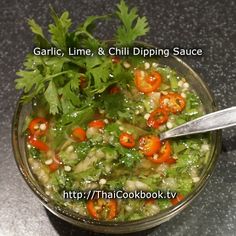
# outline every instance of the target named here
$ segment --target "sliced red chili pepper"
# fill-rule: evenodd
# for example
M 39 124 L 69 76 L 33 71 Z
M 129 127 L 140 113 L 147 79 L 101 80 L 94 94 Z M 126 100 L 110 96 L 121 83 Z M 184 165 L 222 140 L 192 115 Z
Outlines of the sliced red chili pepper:
M 165 162 L 165 163 L 170 164 L 175 164 L 176 163 L 176 159 L 172 158 L 168 158 Z
M 160 98 L 160 107 L 167 111 L 168 112 L 175 113 L 173 114 L 180 112 L 185 108 L 186 104 L 185 100 L 180 94 L 176 93 L 170 93 L 166 95 L 162 95 Z
M 146 82 L 153 85 L 157 83 L 158 82 L 159 87 L 162 80 L 161 76 L 157 71 L 153 71 L 145 77 Z
M 104 128 L 105 126 L 105 122 L 102 120 L 93 120 L 95 121 L 91 121 L 88 125 L 90 127 L 100 128 Z
M 28 129 L 29 128 L 31 134 L 36 137 L 37 136 L 41 136 L 45 135 L 48 129 L 48 122 L 45 118 L 41 117 L 38 117 L 34 119 L 29 123 Z M 45 127 L 43 127 L 43 130 L 42 127 L 39 126 L 41 125 L 45 125 Z
M 61 162 L 58 156 L 56 156 L 58 155 L 54 156 L 53 161 L 53 163 L 49 165 L 49 168 L 51 172 L 53 172 L 57 170 L 61 164 Z
M 161 163 L 165 162 L 170 158 L 171 152 L 171 146 L 169 142 L 168 141 L 164 141 L 163 143 L 162 141 L 162 145 L 159 152 L 154 154 L 154 155 L 146 157 L 148 158 L 148 159 L 154 163 L 160 164 Z
M 40 140 L 37 140 L 36 137 L 32 136 L 28 136 L 28 143 L 34 147 L 40 150 L 41 151 L 47 152 L 49 150 L 49 146 L 47 144 Z
M 98 219 L 99 217 L 97 213 L 97 209 L 96 211 L 94 204 L 94 200 L 90 200 L 92 199 L 88 200 L 87 204 L 86 205 L 88 213 L 93 217 L 93 218 Z
M 109 90 L 109 93 L 112 94 L 116 94 L 121 92 L 120 88 L 117 86 L 116 85 L 112 86 Z
M 153 135 L 146 135 L 148 136 L 144 136 L 139 139 L 139 148 L 143 153 L 146 156 L 151 156 L 159 151 L 160 147 L 161 147 L 160 140 L 159 138 Z
M 99 120 L 103 118 L 104 116 L 104 115 L 99 113 L 98 111 L 97 114 L 96 112 L 93 116 L 93 119 L 97 119 L 95 120 L 99 119 Z
M 152 198 L 145 200 L 145 204 L 144 202 L 145 205 L 150 205 L 154 204 L 156 199 Z
M 168 114 L 165 110 L 161 108 L 157 108 L 157 109 L 150 113 L 150 116 L 148 120 L 147 121 L 147 125 L 150 127 L 157 128 L 161 125 L 167 122 L 168 120 Z
M 83 89 L 87 87 L 88 83 L 85 77 L 83 76 L 81 76 L 80 79 L 80 88 Z
M 85 130 L 79 127 L 78 127 L 74 129 L 73 129 L 72 133 L 72 137 L 75 141 L 80 142 L 82 142 L 86 140 L 87 139 Z
M 120 57 L 116 56 L 112 56 L 112 58 L 111 59 L 114 64 L 116 64 L 120 63 L 121 60 Z
M 131 134 L 125 133 L 121 133 L 119 139 L 120 144 L 125 147 L 128 148 L 133 148 L 135 146 L 135 142 L 134 138 Z
M 134 73 L 135 79 L 135 84 L 139 91 L 145 93 L 149 93 L 155 91 L 160 87 L 162 79 L 160 74 L 156 71 L 152 71 L 151 73 L 147 74 L 145 71 L 137 69 Z
M 106 199 L 92 199 L 88 200 L 86 207 L 88 212 L 93 218 L 98 219 L 111 220 L 116 217 L 117 213 L 117 201 L 114 199 L 104 200 Z M 105 217 L 104 215 L 105 212 Z M 107 208 L 107 212 L 106 210 Z
M 115 199 L 111 199 L 108 203 L 109 213 L 108 218 L 107 216 L 108 220 L 114 219 L 116 217 L 117 213 L 117 201 Z
M 181 194 L 177 194 L 177 196 L 175 198 L 171 199 L 171 201 L 172 205 L 176 205 L 184 199 L 184 196 Z

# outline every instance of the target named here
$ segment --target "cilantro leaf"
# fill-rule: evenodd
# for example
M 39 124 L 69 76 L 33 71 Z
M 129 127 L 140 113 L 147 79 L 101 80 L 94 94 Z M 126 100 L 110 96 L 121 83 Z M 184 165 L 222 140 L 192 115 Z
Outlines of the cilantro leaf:
M 39 69 L 37 68 L 40 67 L 42 64 L 42 57 L 31 54 L 28 54 L 26 57 L 26 59 L 24 63 L 25 68 L 29 70 Z M 18 71 L 17 74 L 18 76 Z
M 82 47 L 91 49 L 93 52 L 97 51 L 98 48 L 102 46 L 106 46 L 92 35 L 92 31 L 95 27 L 95 22 L 99 20 L 105 20 L 109 18 L 111 16 L 109 15 L 104 15 L 102 16 L 90 16 L 81 24 L 77 27 L 74 33 L 74 35 L 78 40 Z
M 63 87 L 59 89 L 58 90 L 59 95 L 61 95 L 61 102 L 63 113 L 67 113 L 72 110 L 73 110 L 74 106 L 78 106 L 80 102 L 80 99 L 78 95 L 77 91 L 79 88 L 80 82 L 79 78 L 79 74 L 78 73 L 73 75 L 75 76 Z
M 62 72 L 64 68 L 63 68 L 65 64 L 70 62 L 70 60 L 66 57 L 46 56 L 48 57 L 43 56 L 42 60 L 47 74 L 53 75 L 58 73 Z
M 86 34 L 90 32 L 91 27 L 94 27 L 95 25 L 95 21 L 99 20 L 106 19 L 110 16 L 108 15 L 104 15 L 102 16 L 90 16 L 85 20 L 83 24 L 81 24 L 77 27 L 76 32 L 75 34 L 78 35 L 82 33 L 85 33 Z M 92 35 L 88 35 L 92 38 L 94 37 Z
M 90 16 L 72 32 L 69 31 L 72 23 L 67 10 L 59 16 L 51 7 L 51 14 L 54 22 L 49 25 L 50 40 L 47 40 L 41 26 L 32 19 L 28 21 L 30 28 L 35 35 L 36 45 L 42 48 L 47 48 L 56 47 L 61 49 L 66 52 L 68 48 L 72 47 L 89 48 L 94 52 L 94 56 L 88 57 L 76 57 L 70 56 L 66 53 L 63 57 L 51 56 L 36 56 L 29 53 L 24 63 L 24 69 L 16 73 L 20 78 L 15 79 L 16 85 L 16 89 L 23 89 L 24 93 L 21 100 L 25 102 L 29 102 L 35 97 L 47 100 L 45 104 L 49 109 L 51 114 L 57 114 L 62 113 L 62 115 L 69 113 L 76 109 L 80 109 L 94 103 L 94 95 L 105 91 L 110 85 L 115 84 L 124 87 L 131 81 L 132 77 L 131 73 L 120 65 L 114 65 L 109 57 L 104 57 L 96 55 L 96 50 L 102 46 L 104 50 L 108 46 L 105 41 L 101 41 L 95 37 L 92 31 L 97 21 L 102 20 L 108 20 L 111 15 L 97 16 Z M 118 5 L 118 9 L 116 16 L 119 18 L 123 25 L 118 28 L 116 36 L 118 44 L 131 44 L 137 37 L 145 34 L 148 30 L 147 22 L 145 17 L 140 18 L 137 14 L 137 10 L 133 8 L 129 10 L 124 1 L 122 0 Z M 114 107 L 122 113 L 122 103 L 119 104 L 111 99 L 111 103 L 105 106 L 113 108 L 109 109 L 111 114 L 115 114 Z M 81 76 L 86 77 L 86 88 L 80 89 L 80 80 Z M 122 100 L 118 97 L 117 101 Z
M 93 77 L 94 81 L 94 87 L 99 91 L 104 91 L 106 89 L 107 85 L 104 85 L 106 84 L 101 82 L 107 82 L 107 81 L 109 77 L 110 67 L 108 62 L 105 62 L 96 67 L 92 68 L 89 72 Z
M 105 131 L 106 131 L 113 134 L 113 135 L 117 137 L 119 136 L 121 132 L 119 128 L 120 125 L 117 123 L 110 123 L 105 126 Z
M 127 176 L 122 176 L 118 179 L 119 178 L 115 179 L 112 179 L 107 181 L 106 185 L 110 187 L 108 188 L 111 190 L 119 190 L 123 189 L 124 186 L 126 181 L 127 181 Z
M 35 148 L 34 149 L 33 147 L 29 149 L 29 153 L 31 157 L 35 159 L 39 158 L 41 154 L 39 150 Z
M 40 37 L 45 38 L 44 34 L 41 27 L 34 21 L 36 20 L 30 19 L 29 18 L 28 23 L 29 25 L 31 30 L 33 30 L 31 31 L 37 35 L 42 36 Z
M 135 164 L 139 162 L 142 156 L 138 151 L 130 149 L 124 148 L 120 146 L 120 147 L 117 148 L 118 153 L 121 155 L 121 158 L 119 159 L 121 164 L 122 164 L 129 168 L 133 167 Z
M 28 22 L 29 25 L 31 30 L 35 35 L 35 39 L 36 45 L 40 46 L 41 47 L 46 48 L 50 45 L 49 44 L 44 34 L 42 29 L 33 19 L 29 19 Z
M 91 107 L 84 107 L 79 110 L 73 111 L 69 113 L 65 114 L 62 115 L 60 120 L 59 121 L 63 127 L 64 126 L 70 124 L 82 125 L 86 123 L 91 120 L 94 114 L 94 109 Z
M 61 107 L 60 102 L 58 96 L 58 92 L 54 82 L 52 81 L 54 80 L 50 81 L 48 86 L 44 94 L 45 98 L 50 105 L 50 113 L 54 115 L 59 112 L 59 110 Z
M 111 118 L 117 118 L 120 111 L 122 114 L 124 111 L 124 95 L 122 93 L 118 93 L 116 94 L 112 94 L 112 96 L 109 94 L 107 94 L 103 97 L 105 109 L 108 114 Z
M 129 11 L 128 7 L 125 3 L 124 0 L 120 0 L 122 1 L 117 5 L 118 9 L 116 13 L 118 17 L 123 24 L 123 25 L 118 28 L 116 38 L 118 44 L 127 46 L 132 44 L 137 38 L 137 37 L 145 35 L 149 30 L 148 23 L 146 17 L 139 17 L 137 14 L 137 9 L 133 8 Z
M 96 53 L 99 47 L 104 47 L 104 45 L 98 40 L 94 38 L 86 38 L 81 41 L 81 45 L 83 48 L 87 48 L 92 49 L 90 50 L 94 53 L 95 51 Z
M 94 56 L 94 57 L 87 58 L 86 63 L 87 69 L 86 76 L 91 79 L 90 80 L 91 87 L 87 89 L 90 89 L 90 94 L 96 93 L 100 93 L 104 91 L 110 84 L 108 81 L 111 71 L 111 65 L 112 63 L 110 59 L 109 61 L 109 58 L 102 57 L 104 58 Z
M 66 40 L 67 36 L 69 33 L 68 31 L 71 25 L 71 19 L 69 18 L 69 14 L 66 10 L 59 18 L 55 11 L 51 7 L 51 14 L 54 21 L 54 24 L 50 24 L 49 27 L 49 31 L 51 34 L 51 40 L 53 44 L 57 47 L 62 49 L 65 50 L 67 49 Z
M 30 71 L 24 71 L 20 70 L 22 71 L 17 72 L 17 75 L 21 77 L 22 78 L 16 79 L 16 88 L 19 89 L 24 89 L 25 94 L 26 93 L 30 91 L 34 86 L 36 86 L 36 90 L 43 82 L 43 78 L 39 71 L 38 70 Z
M 126 88 L 127 86 L 127 84 L 129 84 L 133 82 L 133 76 L 131 72 L 129 72 L 131 71 L 126 69 L 120 64 L 113 64 L 113 75 L 115 79 L 115 80 L 121 87 Z
M 21 77 L 15 80 L 16 84 L 16 89 L 23 89 L 25 94 L 26 95 L 22 96 L 21 101 L 27 102 L 31 101 L 34 97 L 44 89 L 44 79 L 39 70 L 35 69 L 37 70 L 31 71 L 22 71 L 22 70 L 17 72 L 17 75 Z

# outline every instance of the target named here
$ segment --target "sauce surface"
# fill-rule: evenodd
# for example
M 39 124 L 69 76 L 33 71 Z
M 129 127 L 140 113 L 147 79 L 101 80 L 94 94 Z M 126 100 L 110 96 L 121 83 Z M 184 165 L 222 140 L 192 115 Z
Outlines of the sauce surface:
M 86 93 L 88 89 L 88 81 L 85 76 L 80 78 L 80 93 L 76 99 L 80 99 L 82 106 L 75 110 L 68 109 L 67 114 L 51 116 L 41 97 L 33 101 L 33 113 L 26 120 L 26 128 L 25 133 L 27 141 L 28 162 L 33 172 L 50 198 L 80 214 L 99 220 L 127 221 L 140 219 L 157 214 L 162 210 L 177 204 L 194 189 L 195 185 L 200 181 L 202 171 L 207 164 L 210 148 L 208 135 L 197 135 L 181 138 L 177 138 L 160 142 L 158 135 L 162 132 L 196 118 L 204 114 L 203 106 L 199 98 L 186 79 L 170 68 L 153 60 L 145 61 L 139 58 L 119 58 L 115 57 L 111 59 L 115 68 L 110 76 L 114 81 L 99 94 L 95 94 L 91 100 L 86 99 Z M 169 199 L 108 199 L 98 198 L 94 195 L 95 199 L 65 200 L 65 193 L 70 191 L 85 192 L 91 190 L 118 191 L 130 192 L 139 191 L 149 192 L 168 191 L 176 193 L 175 198 Z M 119 70 L 122 70 L 122 77 L 119 76 Z

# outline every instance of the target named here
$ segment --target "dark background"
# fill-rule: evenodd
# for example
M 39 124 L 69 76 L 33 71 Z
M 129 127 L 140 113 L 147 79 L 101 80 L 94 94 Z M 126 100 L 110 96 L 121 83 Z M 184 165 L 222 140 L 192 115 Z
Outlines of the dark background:
M 55 235 L 94 235 L 93 233 L 84 231 L 64 222 L 45 210 L 36 197 L 30 190 L 19 173 L 14 160 L 11 143 L 11 122 L 16 103 L 20 93 L 15 91 L 14 86 L 15 73 L 21 66 L 26 53 L 32 49 L 32 35 L 27 26 L 27 18 L 33 18 L 43 26 L 47 26 L 50 21 L 48 6 L 50 2 L 59 13 L 67 8 L 71 14 L 73 21 L 81 21 L 90 15 L 109 13 L 114 10 L 117 1 L 103 0 L 44 1 L 12 0 L 1 0 L 0 7 L 0 184 L 1 188 L 0 197 L 0 236 L 24 235 L 28 236 Z M 147 16 L 151 30 L 145 41 L 162 47 L 201 47 L 204 51 L 204 56 L 183 59 L 199 73 L 210 87 L 220 108 L 230 107 L 236 104 L 236 84 L 235 80 L 236 68 L 235 62 L 236 54 L 235 46 L 236 36 L 236 10 L 235 1 L 204 1 L 184 0 L 180 2 L 175 0 L 133 0 L 127 2 L 132 6 L 137 6 L 140 13 Z M 154 229 L 135 235 L 222 235 L 229 236 L 236 235 L 236 128 L 231 128 L 223 131 L 223 148 L 215 171 L 207 186 L 191 205 L 175 218 Z M 99 25 L 99 34 L 102 38 L 109 39 L 115 26 Z

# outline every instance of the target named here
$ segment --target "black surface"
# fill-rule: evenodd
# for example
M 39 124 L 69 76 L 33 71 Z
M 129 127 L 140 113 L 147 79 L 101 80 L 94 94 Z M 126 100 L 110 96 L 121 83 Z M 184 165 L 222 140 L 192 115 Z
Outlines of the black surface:
M 21 67 L 23 58 L 32 48 L 32 36 L 26 24 L 26 19 L 32 17 L 41 24 L 45 26 L 50 22 L 48 4 L 51 3 L 59 12 L 65 9 L 69 10 L 73 20 L 83 20 L 89 15 L 109 13 L 117 1 L 104 0 L 94 1 L 85 0 L 61 1 L 33 1 L 1 0 L 0 7 L 0 118 L 0 183 L 1 187 L 0 200 L 0 236 L 17 235 L 95 235 L 90 232 L 84 231 L 62 221 L 45 210 L 36 197 L 29 189 L 20 174 L 15 163 L 12 151 L 10 135 L 11 131 L 11 121 L 19 93 L 14 90 L 15 72 Z M 154 1 L 150 0 L 129 1 L 131 6 L 137 5 L 140 12 L 147 16 L 150 23 L 151 31 L 144 41 L 163 47 L 202 47 L 205 54 L 201 57 L 185 58 L 186 62 L 196 70 L 210 87 L 215 96 L 220 108 L 230 107 L 236 104 L 235 60 L 236 54 L 235 45 L 236 31 L 236 10 L 235 1 L 203 1 L 185 0 L 181 1 L 169 0 Z M 175 218 L 154 229 L 134 235 L 222 235 L 229 236 L 236 235 L 236 128 L 231 128 L 223 131 L 223 149 L 213 176 L 205 189 L 190 206 Z M 99 35 L 106 39 L 110 37 L 113 27 L 104 25 L 100 25 Z

